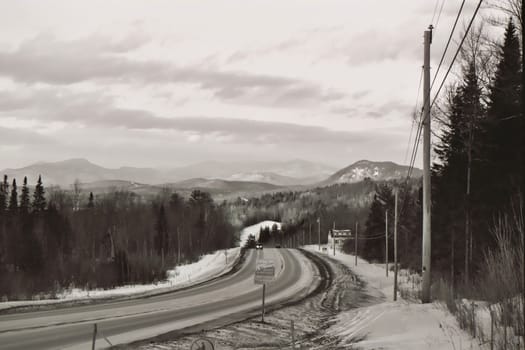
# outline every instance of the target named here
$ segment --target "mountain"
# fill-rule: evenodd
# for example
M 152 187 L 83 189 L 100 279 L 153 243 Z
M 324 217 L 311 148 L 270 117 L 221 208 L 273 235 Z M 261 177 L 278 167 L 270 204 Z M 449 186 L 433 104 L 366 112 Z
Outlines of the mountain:
M 168 172 L 170 178 L 183 179 L 196 178 L 219 179 L 234 181 L 238 180 L 247 181 L 265 182 L 277 185 L 290 185 L 312 183 L 322 180 L 331 174 L 337 169 L 331 166 L 298 159 L 289 161 L 273 162 L 229 162 L 207 161 L 173 169 Z
M 259 182 L 235 181 L 228 181 L 220 179 L 213 179 L 195 178 L 164 185 L 164 186 L 176 189 L 199 189 L 220 191 L 222 193 L 237 193 L 252 192 L 269 191 L 278 189 L 281 187 L 271 184 Z
M 228 181 L 245 181 L 255 183 L 266 183 L 281 186 L 304 185 L 302 184 L 316 183 L 335 171 L 332 167 L 302 160 L 294 160 L 286 162 L 235 162 L 231 163 L 212 161 L 199 163 L 168 170 L 162 170 L 149 168 L 123 167 L 115 169 L 106 168 L 92 163 L 85 159 L 70 159 L 65 161 L 53 162 L 42 162 L 17 169 L 4 169 L 0 174 L 5 174 L 12 178 L 16 178 L 20 181 L 26 175 L 30 184 L 36 183 L 38 176 L 42 174 L 44 185 L 59 185 L 65 188 L 78 180 L 82 183 L 88 183 L 112 180 L 118 180 L 146 184 L 170 183 L 188 179 L 200 178 L 207 179 L 220 179 Z
M 309 178 L 295 178 L 287 176 L 280 175 L 272 172 L 241 172 L 230 176 L 225 180 L 232 181 L 237 181 L 258 182 L 267 183 L 276 185 L 281 186 L 286 186 L 301 185 L 315 182 L 315 179 Z
M 143 168 L 123 167 L 116 169 L 110 169 L 99 166 L 84 159 L 70 159 L 65 161 L 53 162 L 42 162 L 18 169 L 5 169 L 0 172 L 6 175 L 10 178 L 17 178 L 20 182 L 24 176 L 28 176 L 28 183 L 35 184 L 41 174 L 45 185 L 59 185 L 63 187 L 72 184 L 78 179 L 80 182 L 85 183 L 107 180 L 121 180 L 145 183 L 155 183 L 164 180 L 161 173 L 155 169 Z
M 400 179 L 406 177 L 409 167 L 386 161 L 387 162 L 377 162 L 365 160 L 361 160 L 353 164 L 338 171 L 319 184 L 324 186 L 341 183 L 353 183 L 361 181 L 367 178 L 374 180 L 383 180 Z M 422 169 L 414 168 L 412 172 L 412 177 L 418 177 L 422 176 Z

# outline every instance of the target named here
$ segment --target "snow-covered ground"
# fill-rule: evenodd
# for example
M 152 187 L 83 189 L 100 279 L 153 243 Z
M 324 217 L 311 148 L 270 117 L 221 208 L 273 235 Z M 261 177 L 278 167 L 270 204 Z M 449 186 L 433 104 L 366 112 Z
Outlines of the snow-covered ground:
M 201 259 L 194 263 L 177 266 L 172 270 L 168 270 L 166 280 L 151 284 L 127 285 L 111 289 L 105 289 L 87 290 L 75 288 L 68 290 L 58 294 L 56 299 L 0 302 L 0 310 L 22 306 L 33 306 L 85 300 L 152 294 L 182 288 L 208 280 L 229 272 L 233 267 L 239 256 L 241 248 L 237 247 L 226 250 L 220 250 L 210 254 L 204 255 Z
M 324 254 L 346 265 L 365 283 L 371 294 L 380 293 L 384 294 L 385 298 L 383 302 L 342 312 L 337 315 L 335 324 L 327 329 L 328 335 L 340 338 L 346 343 L 360 349 L 395 349 L 414 350 L 427 349 L 436 350 L 469 349 L 483 349 L 477 341 L 460 329 L 455 318 L 448 312 L 445 307 L 437 303 L 425 304 L 409 302 L 400 298 L 394 303 L 393 298 L 393 274 L 391 270 L 387 278 L 384 264 L 371 264 L 364 260 L 359 258 L 355 265 L 355 256 L 336 251 L 335 257 L 331 249 L 327 249 Z M 319 253 L 317 244 L 304 247 L 310 251 Z
M 271 227 L 275 224 L 277 225 L 278 229 L 281 229 L 281 224 L 282 223 L 274 221 L 268 220 L 266 221 L 260 222 L 251 226 L 246 227 L 241 231 L 240 236 L 240 246 L 243 247 L 246 243 L 250 234 L 254 235 L 256 239 L 258 239 L 260 230 L 262 228 L 269 227 L 271 230 Z

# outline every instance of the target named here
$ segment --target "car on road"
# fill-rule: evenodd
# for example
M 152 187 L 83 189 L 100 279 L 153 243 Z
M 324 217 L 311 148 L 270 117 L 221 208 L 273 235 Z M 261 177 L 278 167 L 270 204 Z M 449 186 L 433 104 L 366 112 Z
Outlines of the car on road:
M 281 248 L 281 245 L 275 245 L 275 248 Z
M 263 247 L 262 243 L 257 243 L 256 245 L 256 249 L 263 249 Z

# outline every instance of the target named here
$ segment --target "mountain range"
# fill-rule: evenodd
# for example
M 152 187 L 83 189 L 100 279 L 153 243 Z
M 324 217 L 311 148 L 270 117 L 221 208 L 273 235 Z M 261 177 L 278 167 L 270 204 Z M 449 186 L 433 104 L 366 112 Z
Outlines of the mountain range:
M 58 185 L 66 188 L 78 180 L 86 190 L 100 192 L 113 188 L 125 189 L 141 193 L 148 193 L 159 191 L 164 187 L 185 191 L 197 188 L 221 194 L 234 193 L 247 193 L 271 191 L 283 188 L 326 186 L 334 184 L 359 182 L 367 178 L 374 180 L 387 180 L 405 177 L 409 167 L 390 162 L 378 162 L 361 160 L 339 170 L 327 165 L 301 160 L 294 160 L 287 162 L 241 162 L 231 163 L 212 161 L 166 170 L 149 168 L 123 167 L 112 169 L 100 166 L 83 159 L 71 159 L 57 162 L 41 162 L 17 169 L 5 169 L 0 172 L 11 178 L 17 178 L 19 182 L 27 175 L 29 184 L 34 184 L 41 174 L 45 185 Z M 422 170 L 414 168 L 413 177 L 421 176 Z
M 43 177 L 46 184 L 65 186 L 72 184 L 77 180 L 82 183 L 86 183 L 109 180 L 121 180 L 153 185 L 154 184 L 171 183 L 195 178 L 210 179 L 218 179 L 230 181 L 241 181 L 269 183 L 280 186 L 285 186 L 318 182 L 327 177 L 337 169 L 331 166 L 311 162 L 303 160 L 294 160 L 287 162 L 240 162 L 232 163 L 212 161 L 199 163 L 177 168 L 169 169 L 140 168 L 134 167 L 106 168 L 92 163 L 85 159 L 70 159 L 57 162 L 41 162 L 17 169 L 4 169 L 0 173 L 20 179 L 27 175 L 29 183 L 35 183 L 39 175 Z

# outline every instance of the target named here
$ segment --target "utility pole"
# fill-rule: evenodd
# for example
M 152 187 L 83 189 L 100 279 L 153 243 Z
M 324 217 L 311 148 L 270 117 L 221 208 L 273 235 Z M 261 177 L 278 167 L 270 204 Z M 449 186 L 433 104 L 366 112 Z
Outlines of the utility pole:
M 355 252 L 354 250 L 355 256 L 355 266 L 357 266 L 358 247 L 358 222 L 356 222 L 355 229 Z
M 177 264 L 180 264 L 181 246 L 180 241 L 180 233 L 178 225 L 177 227 L 177 247 L 178 251 L 177 256 Z
M 398 191 L 396 188 L 395 193 L 394 215 L 394 265 L 395 263 L 394 272 L 394 295 L 393 300 L 396 301 L 397 299 L 397 293 L 398 287 L 397 283 L 398 277 L 398 270 L 397 249 L 397 236 L 398 214 Z
M 388 277 L 388 209 L 386 209 L 385 212 L 385 263 L 386 273 L 386 277 Z
M 525 71 L 524 67 L 525 63 L 525 20 L 525 0 L 521 0 L 521 27 L 522 31 L 521 34 L 522 43 L 521 47 L 522 51 L 522 82 L 525 81 Z M 525 165 L 524 167 L 525 159 L 525 138 L 522 134 L 522 157 L 520 162 L 521 166 L 522 185 L 521 189 L 522 203 L 521 209 L 522 207 L 522 218 L 525 217 L 525 211 L 523 203 L 525 200 Z M 522 290 L 522 314 L 523 328 L 525 331 L 525 232 L 523 232 L 523 245 L 522 250 L 523 254 L 523 258 L 522 265 L 523 263 Z M 522 133 L 525 129 L 525 90 L 522 85 L 521 91 L 522 97 L 521 105 L 522 107 L 522 122 L 521 127 Z
M 333 223 L 332 235 L 333 245 L 333 253 L 334 257 L 336 255 L 335 252 L 335 220 Z
M 266 287 L 265 289 L 266 283 L 263 283 L 262 294 L 262 306 L 261 321 L 262 323 L 266 322 L 264 321 L 265 311 L 265 293 Z
M 431 134 L 430 103 L 430 47 L 432 40 L 432 31 L 433 27 L 431 24 L 428 29 L 424 33 L 424 82 L 423 86 L 424 92 L 423 125 L 423 181 L 423 213 L 422 266 L 423 277 L 422 296 L 422 303 L 429 303 L 431 300 L 430 290 L 431 284 L 431 178 L 430 174 Z
M 321 246 L 320 248 L 321 242 L 320 243 L 321 235 L 321 231 L 320 218 L 319 216 L 317 221 L 318 223 L 318 248 L 320 252 L 321 248 Z

